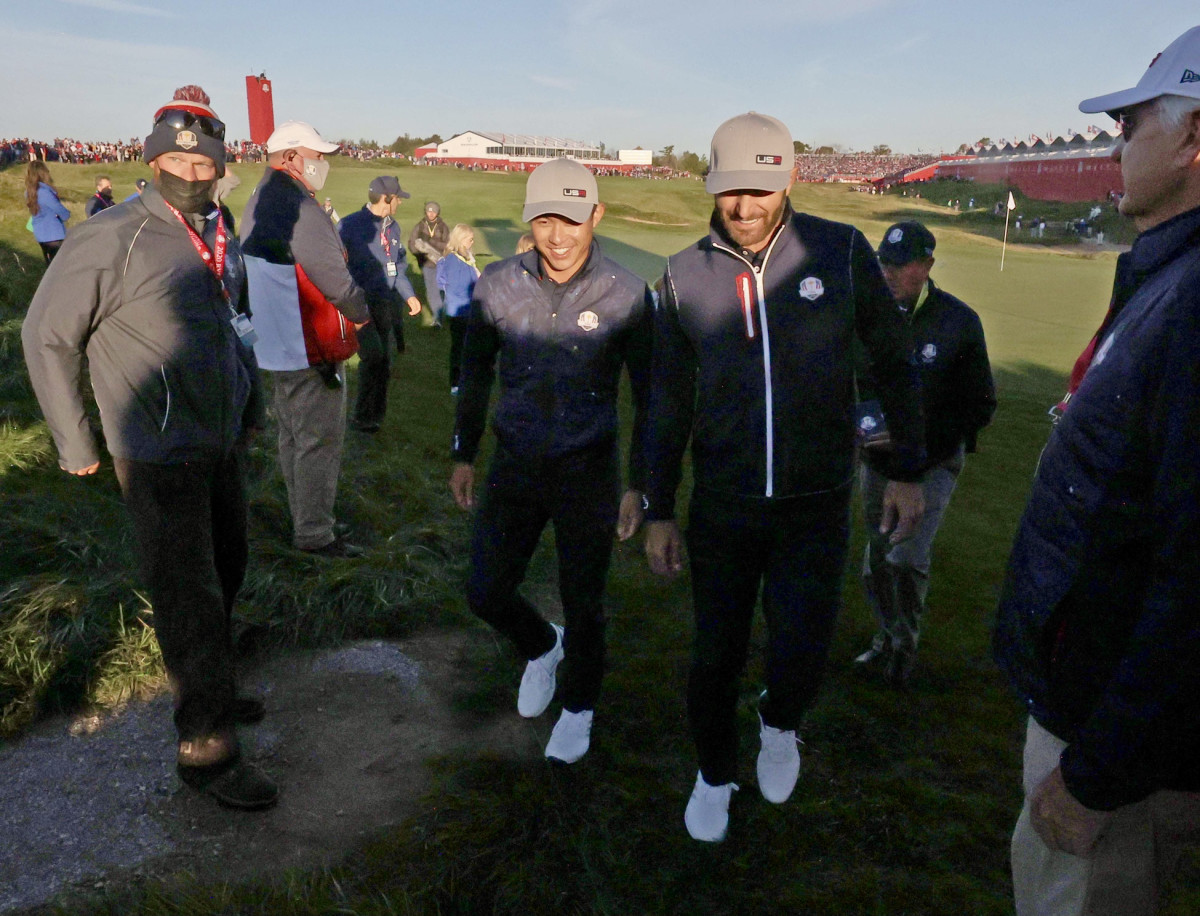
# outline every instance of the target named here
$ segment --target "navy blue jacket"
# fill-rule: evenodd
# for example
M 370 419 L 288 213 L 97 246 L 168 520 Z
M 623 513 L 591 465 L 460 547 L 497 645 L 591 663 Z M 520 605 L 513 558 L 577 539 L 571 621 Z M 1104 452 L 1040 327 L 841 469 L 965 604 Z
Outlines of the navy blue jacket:
M 603 256 L 595 240 L 586 262 L 576 275 L 560 287 L 541 278 L 539 256 L 535 250 L 488 265 L 475 287 L 464 346 L 452 455 L 454 461 L 473 462 L 484 430 L 490 390 L 498 366 L 500 385 L 493 424 L 497 439 L 510 454 L 533 460 L 564 457 L 578 451 L 615 446 L 618 427 L 618 395 L 622 366 L 628 368 L 635 410 L 630 453 L 629 487 L 644 489 L 643 441 L 650 362 L 651 297 L 645 281 Z
M 996 409 L 997 403 L 982 325 L 977 314 L 965 303 L 936 286 L 930 278 L 926 299 L 909 321 L 914 343 L 915 360 L 920 373 L 922 412 L 925 420 L 926 470 L 949 459 L 963 447 L 968 452 L 975 452 L 977 433 L 989 423 Z M 892 476 L 891 452 L 864 448 L 863 459 L 884 476 Z M 870 394 L 871 381 L 865 381 L 860 388 L 862 395 Z
M 366 206 L 340 220 L 338 230 L 348 256 L 348 267 L 356 283 L 366 291 L 369 305 L 378 305 L 392 301 L 397 295 L 404 300 L 415 296 L 415 290 L 405 274 L 406 254 L 399 225 L 393 218 L 376 216 Z M 389 277 L 387 266 L 389 262 L 395 265 L 393 275 Z
M 1089 809 L 1108 810 L 1137 801 L 1159 788 L 1200 789 L 1200 601 L 1195 590 L 1200 579 L 1200 207 L 1143 233 L 1119 262 L 1113 309 L 1092 363 L 1042 454 L 1028 503 L 1015 540 L 998 611 L 994 655 L 1039 723 L 1068 744 L 1060 762 L 1070 792 Z
M 690 437 L 696 487 L 745 498 L 784 498 L 819 493 L 846 485 L 852 477 L 855 451 L 855 339 L 861 340 L 871 360 L 898 454 L 898 479 L 916 480 L 924 460 L 923 435 L 910 329 L 886 286 L 875 254 L 863 235 L 853 227 L 788 210 L 784 224 L 755 267 L 724 234 L 715 214 L 709 235 L 668 260 L 662 302 L 655 312 L 651 418 L 648 434 L 648 520 L 672 519 L 684 452 Z

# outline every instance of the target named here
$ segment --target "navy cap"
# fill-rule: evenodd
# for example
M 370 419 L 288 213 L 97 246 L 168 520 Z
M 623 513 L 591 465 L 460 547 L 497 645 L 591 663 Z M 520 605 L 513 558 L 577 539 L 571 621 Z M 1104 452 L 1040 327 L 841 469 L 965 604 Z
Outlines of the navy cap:
M 405 199 L 411 197 L 410 193 L 403 191 L 396 177 L 392 176 L 378 176 L 371 181 L 369 185 L 369 193 L 376 194 L 382 196 L 387 196 L 398 197 Z
M 889 228 L 879 246 L 877 253 L 880 263 L 892 266 L 901 266 L 916 260 L 920 260 L 932 257 L 936 244 L 933 234 L 921 223 L 914 221 L 902 221 Z

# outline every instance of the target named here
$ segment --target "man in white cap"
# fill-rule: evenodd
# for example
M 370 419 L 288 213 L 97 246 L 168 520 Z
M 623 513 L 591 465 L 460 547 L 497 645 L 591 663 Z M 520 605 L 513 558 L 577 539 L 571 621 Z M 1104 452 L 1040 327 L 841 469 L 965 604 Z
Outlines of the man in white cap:
M 452 453 L 451 491 L 460 508 L 475 506 L 474 462 L 484 430 L 492 381 L 498 368 L 500 387 L 494 418 L 497 446 L 476 515 L 470 553 L 468 601 L 473 612 L 511 639 L 528 663 L 518 692 L 518 712 L 527 718 L 541 715 L 555 696 L 557 665 L 565 659 L 561 715 L 546 747 L 546 758 L 570 764 L 588 752 L 595 705 L 599 696 L 605 657 L 603 594 L 615 535 L 625 541 L 641 526 L 642 450 L 650 356 L 651 295 L 645 282 L 604 256 L 592 233 L 604 213 L 593 174 L 580 163 L 563 158 L 540 165 L 528 178 L 523 219 L 529 223 L 536 248 L 487 267 L 475 287 L 465 343 Z M 554 525 L 564 626 L 549 623 L 517 590 L 547 521 Z M 622 366 L 629 372 L 635 407 L 628 488 L 622 497 L 618 453 L 618 393 Z
M 709 235 L 668 260 L 661 302 L 655 313 L 653 367 L 647 441 L 646 550 L 653 572 L 671 577 L 683 570 L 683 538 L 675 519 L 675 495 L 689 438 L 695 486 L 689 516 L 688 539 L 696 630 L 688 689 L 689 718 L 701 765 L 684 820 L 691 837 L 712 843 L 725 838 L 737 764 L 736 700 L 760 587 L 767 629 L 766 688 L 759 705 L 761 748 L 757 764 L 758 785 L 766 800 L 782 804 L 791 794 L 800 770 L 797 729 L 816 696 L 838 607 L 847 549 L 855 448 L 853 344 L 857 336 L 868 352 L 897 457 L 884 497 L 882 528 L 897 542 L 911 534 L 923 507 L 918 477 L 923 455 L 923 433 L 909 328 L 890 294 L 871 246 L 857 229 L 793 211 L 788 196 L 795 178 L 792 138 L 785 124 L 752 111 L 721 124 L 713 138 L 706 188 L 716 200 Z
M 1109 112 L 1122 132 L 1111 153 L 1121 166 L 1125 192 L 1119 208 L 1140 230 L 1131 250 L 1119 257 L 1110 308 L 1101 328 L 1076 365 L 1069 396 L 1038 463 L 1031 494 L 1013 546 L 997 616 L 994 655 L 1028 708 L 1023 780 L 1026 800 L 1011 841 L 1017 914 L 1145 916 L 1156 912 L 1162 890 L 1183 848 L 1200 840 L 1200 635 L 1196 583 L 1200 575 L 1200 273 L 1200 33 L 1200 26 L 1183 34 L 1154 60 L 1136 87 L 1080 102 L 1083 113 Z
M 337 230 L 313 195 L 324 186 L 330 163 L 325 157 L 338 149 L 306 122 L 290 121 L 281 124 L 267 140 L 268 168 L 246 205 L 240 232 L 248 271 L 250 299 L 259 336 L 254 348 L 261 367 L 273 374 L 273 402 L 278 428 L 279 459 L 288 494 L 295 546 L 311 554 L 336 558 L 360 557 L 362 549 L 346 541 L 333 516 L 346 422 L 346 398 L 342 362 L 323 345 L 320 316 L 341 315 L 340 321 L 360 326 L 370 320 L 364 290 L 354 280 Z

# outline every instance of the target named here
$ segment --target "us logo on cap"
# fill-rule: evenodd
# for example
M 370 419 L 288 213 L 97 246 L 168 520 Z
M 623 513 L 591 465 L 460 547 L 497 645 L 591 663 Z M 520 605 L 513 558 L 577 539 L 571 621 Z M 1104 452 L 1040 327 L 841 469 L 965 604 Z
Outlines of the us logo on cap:
M 756 157 L 756 164 L 779 165 L 783 162 L 782 156 L 774 155 L 758 154 Z
M 579 198 L 587 198 L 587 193 L 586 189 L 572 188 L 563 188 L 563 196 Z
M 186 151 L 198 146 L 198 140 L 196 134 L 189 130 L 182 130 L 177 133 L 176 141 L 176 145 Z

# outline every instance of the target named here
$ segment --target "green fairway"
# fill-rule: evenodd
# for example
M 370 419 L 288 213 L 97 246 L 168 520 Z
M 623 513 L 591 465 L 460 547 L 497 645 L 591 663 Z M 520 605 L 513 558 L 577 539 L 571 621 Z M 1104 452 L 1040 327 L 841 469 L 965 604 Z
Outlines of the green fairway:
M 855 531 L 840 622 L 822 695 L 804 727 L 804 770 L 794 798 L 782 807 L 762 802 L 753 775 L 763 635 L 757 630 L 741 706 L 742 770 L 728 841 L 711 849 L 687 838 L 682 814 L 697 768 L 683 708 L 692 618 L 686 580 L 663 584 L 650 576 L 637 539 L 616 549 L 610 583 L 609 672 L 588 758 L 570 769 L 516 763 L 487 753 L 434 760 L 435 784 L 413 820 L 336 867 L 240 887 L 209 888 L 182 877 L 168 885 L 131 883 L 62 906 L 61 913 L 207 913 L 216 898 L 223 913 L 400 913 L 929 914 L 1009 914 L 1008 837 L 1019 808 L 1023 712 L 989 659 L 991 618 L 1007 552 L 1049 424 L 1045 411 L 1064 393 L 1068 371 L 1105 313 L 1116 255 L 1087 247 L 1055 248 L 1009 244 L 1001 273 L 1001 242 L 972 230 L 978 223 L 918 199 L 855 193 L 843 186 L 799 185 L 791 197 L 796 208 L 859 226 L 874 245 L 893 220 L 929 216 L 938 236 L 934 280 L 978 310 L 986 330 L 1000 406 L 964 471 L 938 540 L 920 664 L 911 689 L 900 694 L 856 677 L 849 663 L 874 633 L 856 576 L 863 536 Z M 43 268 L 21 201 L 22 168 L 0 172 L 0 429 L 0 735 L 16 736 L 41 714 L 117 702 L 162 687 L 161 664 L 138 629 L 124 625 L 145 608 L 136 587 L 130 539 L 107 456 L 96 479 L 74 480 L 61 472 L 30 393 L 20 352 L 20 321 Z M 264 650 L 331 644 L 346 638 L 401 638 L 431 627 L 477 627 L 460 593 L 469 520 L 452 505 L 446 486 L 453 401 L 447 390 L 448 334 L 423 329 L 407 325 L 408 350 L 394 372 L 387 419 L 379 436 L 348 438 L 339 502 L 339 515 L 363 533 L 364 561 L 317 566 L 289 546 L 290 524 L 270 434 L 251 455 L 251 561 L 238 623 L 246 647 Z M 481 266 L 511 254 L 519 234 L 525 176 L 335 161 L 324 191 L 343 217 L 363 204 L 371 177 L 392 172 L 412 195 L 396 215 L 407 234 L 427 198 L 440 201 L 444 220 L 474 225 Z M 666 258 L 706 232 L 711 203 L 700 180 L 599 179 L 600 196 L 610 209 L 597 231 L 605 252 L 649 280 L 660 274 Z M 513 652 L 474 658 L 462 675 L 459 707 L 479 715 L 509 715 L 522 665 Z M 50 168 L 67 205 L 80 219 L 98 173 L 112 174 L 118 201 L 150 170 L 134 165 Z M 546 594 L 555 574 L 549 535 L 530 568 L 530 593 Z M 1200 866 L 1190 860 L 1185 884 L 1168 913 L 1200 912 Z M 241 184 L 229 202 L 238 217 L 264 166 L 235 165 Z

